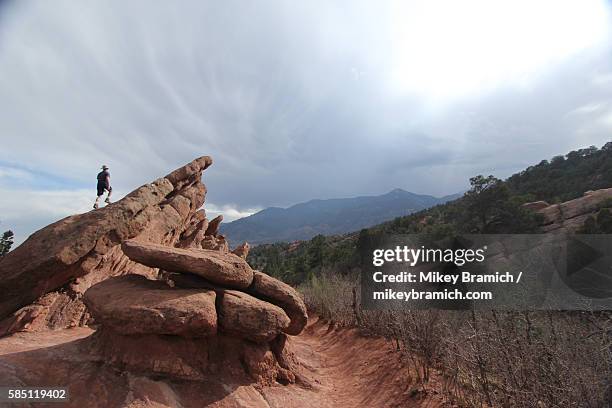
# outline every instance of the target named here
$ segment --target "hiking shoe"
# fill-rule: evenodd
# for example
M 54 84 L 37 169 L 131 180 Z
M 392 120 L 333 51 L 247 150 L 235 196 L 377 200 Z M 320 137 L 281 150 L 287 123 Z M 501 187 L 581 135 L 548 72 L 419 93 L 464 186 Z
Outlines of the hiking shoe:
M 98 205 L 96 202 L 93 206 L 94 209 L 98 209 Z
M 104 202 L 107 204 L 110 204 L 111 202 L 109 198 L 106 198 Z

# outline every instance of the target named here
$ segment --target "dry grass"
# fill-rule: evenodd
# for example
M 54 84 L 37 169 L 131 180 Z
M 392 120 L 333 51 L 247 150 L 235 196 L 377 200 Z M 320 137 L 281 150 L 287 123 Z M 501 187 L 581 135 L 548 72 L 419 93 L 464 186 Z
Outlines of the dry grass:
M 449 402 L 468 407 L 580 407 L 597 408 L 610 406 L 610 387 L 612 376 L 612 314 L 589 312 L 542 312 L 490 311 L 483 312 L 426 310 L 422 311 L 369 311 L 360 309 L 358 277 L 342 277 L 332 273 L 326 273 L 301 287 L 309 308 L 336 325 L 360 327 L 364 331 L 394 339 L 398 350 L 418 375 L 420 383 L 426 390 L 432 369 L 442 374 L 446 380 L 444 390 Z

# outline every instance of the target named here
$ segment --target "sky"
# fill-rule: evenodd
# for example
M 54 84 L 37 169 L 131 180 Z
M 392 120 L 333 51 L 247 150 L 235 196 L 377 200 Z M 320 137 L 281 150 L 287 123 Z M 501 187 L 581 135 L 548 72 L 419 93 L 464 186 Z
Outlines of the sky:
M 110 167 L 115 199 L 202 155 L 212 155 L 215 164 L 203 174 L 208 190 L 206 207 L 209 214 L 223 213 L 229 221 L 269 206 L 287 206 L 312 199 L 382 194 L 395 188 L 439 196 L 466 190 L 470 176 L 489 173 L 503 178 L 544 159 L 590 145 L 601 146 L 612 138 L 612 23 L 610 3 L 602 0 L 556 1 L 438 1 L 224 1 L 94 0 L 86 2 L 32 0 L 0 1 L 0 230 L 13 229 L 18 243 L 39 228 L 67 215 L 89 211 L 95 197 L 95 177 L 102 163 Z

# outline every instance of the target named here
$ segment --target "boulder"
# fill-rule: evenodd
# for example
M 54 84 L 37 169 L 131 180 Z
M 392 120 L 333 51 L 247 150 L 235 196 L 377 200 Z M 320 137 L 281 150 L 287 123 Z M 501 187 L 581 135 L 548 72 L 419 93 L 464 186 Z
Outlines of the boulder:
M 257 407 L 268 405 L 255 388 L 279 383 L 288 384 L 301 380 L 297 358 L 289 351 L 290 341 L 285 333 L 300 333 L 307 312 L 299 295 L 287 285 L 259 272 L 255 283 L 254 272 L 246 262 L 249 246 L 245 243 L 231 253 L 226 238 L 219 234 L 220 215 L 209 223 L 202 208 L 207 190 L 201 182 L 201 172 L 213 162 L 209 157 L 202 157 L 131 193 L 123 199 L 102 209 L 64 219 L 37 232 L 20 247 L 0 260 L 0 330 L 0 337 L 19 331 L 31 331 L 89 325 L 89 327 L 33 333 L 20 333 L 7 337 L 19 343 L 27 336 L 42 349 L 32 354 L 10 351 L 6 353 L 9 385 L 36 385 L 47 377 L 64 384 L 66 378 L 85 384 L 87 400 L 77 398 L 72 405 L 118 406 L 155 405 L 216 406 L 229 395 L 238 395 L 232 387 L 237 385 L 253 387 L 253 395 L 229 398 L 226 406 L 251 405 L 251 398 L 258 398 Z M 208 398 L 184 405 L 194 390 Z M 159 388 L 143 390 L 131 386 L 144 381 Z M 17 369 L 10 361 L 14 358 L 27 363 Z M 215 381 L 221 385 L 216 395 L 210 393 Z M 179 398 L 171 384 L 186 392 Z M 103 378 L 112 378 L 114 386 L 109 387 Z M 116 400 L 107 398 L 110 394 L 123 396 Z
M 84 301 L 96 323 L 123 335 L 146 334 L 158 334 L 175 335 L 188 338 L 207 337 L 217 333 L 217 317 L 215 309 L 215 292 L 207 290 L 196 290 L 172 288 L 161 281 L 153 281 L 137 275 L 127 275 L 108 279 L 91 287 L 85 292 Z
M 306 326 L 308 318 L 306 306 L 299 294 L 295 289 L 283 282 L 259 271 L 254 271 L 254 276 L 252 284 L 248 289 L 248 292 L 261 299 L 263 299 L 280 307 L 286 312 L 291 321 L 289 326 L 283 331 L 288 334 L 299 335 Z
M 290 286 L 264 273 L 255 270 L 253 281 L 247 292 L 259 299 L 277 306 L 281 307 L 290 319 L 290 323 L 282 332 L 292 335 L 296 335 L 300 334 L 307 324 L 308 315 L 306 306 L 298 292 Z M 172 285 L 179 288 L 200 289 L 207 289 L 217 291 L 219 296 L 223 296 L 224 288 L 214 284 L 196 275 L 185 273 L 180 273 L 164 271 L 161 273 L 164 279 L 168 281 Z
M 153 277 L 157 272 L 132 262 L 124 256 L 119 247 L 120 242 L 131 238 L 168 245 L 174 245 L 203 203 L 206 190 L 200 179 L 203 170 L 212 164 L 210 157 L 204 156 L 151 183 L 143 185 L 115 203 L 97 210 L 64 218 L 34 233 L 22 244 L 0 259 L 0 327 L 3 320 L 22 321 L 22 325 L 16 325 L 10 330 L 19 330 L 29 323 L 26 319 L 16 319 L 17 314 L 21 316 L 45 316 L 50 328 L 66 327 L 61 322 L 66 321 L 61 314 L 63 309 L 50 309 L 43 313 L 18 313 L 19 308 L 40 304 L 39 298 L 50 292 L 67 293 L 72 301 L 76 303 L 70 310 L 84 309 L 79 304 L 83 293 L 90 285 L 116 275 L 131 273 L 139 273 Z M 77 323 L 83 315 L 69 319 Z
M 269 342 L 275 338 L 289 326 L 290 320 L 284 311 L 279 307 L 256 298 L 245 293 L 233 290 L 225 290 L 218 304 L 218 317 L 219 329 L 225 334 L 250 340 L 259 343 Z
M 157 244 L 137 242 L 130 240 L 122 243 L 122 250 L 130 259 L 150 267 L 161 268 L 171 271 L 192 273 L 201 276 L 214 283 L 233 288 L 246 288 L 251 284 L 253 277 L 253 271 L 244 259 L 230 253 L 224 253 L 214 250 L 174 248 Z

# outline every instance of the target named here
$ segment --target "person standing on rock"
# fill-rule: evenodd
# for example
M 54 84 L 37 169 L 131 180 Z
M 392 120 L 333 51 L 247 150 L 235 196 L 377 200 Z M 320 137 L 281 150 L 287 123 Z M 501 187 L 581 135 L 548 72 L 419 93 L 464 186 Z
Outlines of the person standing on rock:
M 112 192 L 112 188 L 110 184 L 110 174 L 109 169 L 106 165 L 102 165 L 102 170 L 97 176 L 97 197 L 94 204 L 93 208 L 97 210 L 100 197 L 105 194 L 103 193 L 108 190 L 108 194 L 104 202 L 110 205 L 110 199 Z

